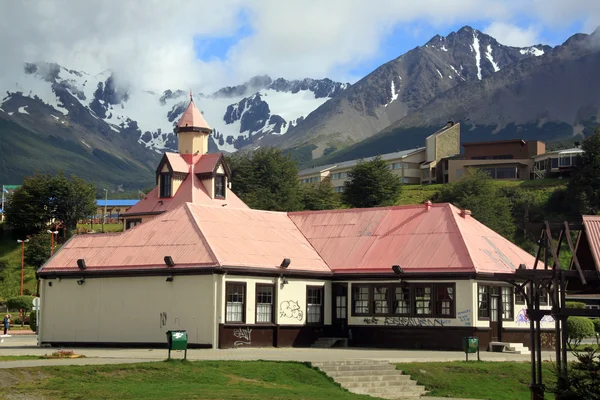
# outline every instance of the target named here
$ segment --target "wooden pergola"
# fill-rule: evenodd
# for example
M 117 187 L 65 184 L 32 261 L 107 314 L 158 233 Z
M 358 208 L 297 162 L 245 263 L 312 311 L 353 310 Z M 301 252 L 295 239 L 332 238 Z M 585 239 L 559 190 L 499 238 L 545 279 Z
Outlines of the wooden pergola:
M 554 334 L 555 338 L 556 368 L 564 374 L 568 374 L 566 321 L 569 316 L 600 317 L 600 309 L 579 309 L 567 308 L 565 299 L 567 286 L 588 292 L 598 292 L 600 288 L 600 273 L 597 265 L 593 262 L 587 262 L 582 266 L 579 261 L 578 252 L 586 227 L 585 222 L 573 224 L 567 222 L 559 223 L 527 224 L 529 232 L 540 231 L 536 258 L 532 269 L 528 269 L 526 265 L 521 264 L 514 274 L 500 274 L 499 278 L 513 285 L 517 293 L 522 295 L 526 302 L 528 318 L 530 322 L 531 378 L 531 400 L 543 400 L 545 389 L 542 378 L 541 331 L 541 320 L 546 316 L 552 316 L 555 322 Z M 563 269 L 559 257 L 562 245 L 565 240 L 572 254 L 571 262 L 568 269 Z M 540 308 L 540 296 L 549 293 L 551 309 L 544 310 Z M 574 246 L 571 237 L 571 232 L 577 232 L 576 246 Z M 557 232 L 558 240 L 553 238 Z M 587 261 L 593 258 L 585 257 Z

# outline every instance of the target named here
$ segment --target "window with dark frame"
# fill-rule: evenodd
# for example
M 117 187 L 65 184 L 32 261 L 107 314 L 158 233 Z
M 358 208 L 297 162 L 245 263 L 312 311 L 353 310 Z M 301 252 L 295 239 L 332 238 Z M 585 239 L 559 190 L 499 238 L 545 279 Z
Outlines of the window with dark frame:
M 389 310 L 388 303 L 388 296 L 389 286 L 373 286 L 373 309 L 375 314 L 389 314 L 388 308 Z
M 274 323 L 274 285 L 256 284 L 256 323 Z
M 394 304 L 393 313 L 396 315 L 410 315 L 412 310 L 411 303 L 410 286 L 406 285 L 402 286 L 396 286 L 394 289 Z
M 414 294 L 415 306 L 415 314 L 421 316 L 432 315 L 431 304 L 431 285 L 415 285 L 413 290 Z
M 539 290 L 539 304 L 542 305 L 548 305 L 548 292 L 547 288 L 543 287 L 540 287 Z
M 245 283 L 228 282 L 226 285 L 226 323 L 245 323 L 245 297 L 246 287 Z
M 323 286 L 307 286 L 307 315 L 306 324 L 323 324 L 323 304 L 324 306 L 323 297 Z
M 513 320 L 513 287 L 504 286 L 501 288 L 502 304 L 502 320 Z
M 478 288 L 478 318 L 483 319 L 489 319 L 490 315 L 489 308 L 489 286 L 479 285 Z
M 515 290 L 514 297 L 515 295 L 515 304 L 522 305 L 526 304 L 525 303 L 525 299 L 524 295 Z M 524 287 L 523 290 L 526 290 Z
M 225 176 L 223 175 L 216 175 L 214 179 L 215 179 L 215 197 L 225 198 Z
M 353 315 L 365 315 L 369 314 L 369 298 L 370 286 L 363 285 L 359 286 L 354 284 L 352 287 L 352 293 Z
M 161 198 L 165 198 L 173 196 L 172 195 L 172 174 L 170 173 L 161 173 L 160 176 L 160 187 L 159 189 L 160 193 L 159 193 Z
M 454 315 L 454 305 L 455 307 L 454 298 L 454 284 L 437 284 L 435 287 L 435 316 L 448 317 Z

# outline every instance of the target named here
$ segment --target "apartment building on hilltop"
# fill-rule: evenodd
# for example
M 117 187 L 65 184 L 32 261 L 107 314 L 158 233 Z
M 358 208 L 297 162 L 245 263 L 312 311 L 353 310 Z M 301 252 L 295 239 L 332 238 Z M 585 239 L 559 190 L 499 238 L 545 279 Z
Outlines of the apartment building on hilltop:
M 388 164 L 388 168 L 395 174 L 399 176 L 401 182 L 405 184 L 423 184 L 448 182 L 448 172 L 446 158 L 460 153 L 460 124 L 451 121 L 443 128 L 426 138 L 425 146 L 381 155 L 380 157 Z M 303 183 L 317 183 L 326 179 L 330 180 L 336 192 L 342 192 L 350 170 L 361 161 L 357 159 L 305 169 L 299 172 L 299 180 Z M 375 157 L 370 157 L 362 160 L 369 161 Z

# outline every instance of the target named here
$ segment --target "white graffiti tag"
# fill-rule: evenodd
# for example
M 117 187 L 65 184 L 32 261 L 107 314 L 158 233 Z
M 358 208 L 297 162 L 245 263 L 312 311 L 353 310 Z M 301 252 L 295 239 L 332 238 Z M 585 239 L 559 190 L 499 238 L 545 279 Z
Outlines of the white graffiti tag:
M 243 339 L 244 340 L 239 340 L 234 342 L 234 347 L 238 347 L 242 345 L 251 345 L 251 333 L 252 329 L 248 328 L 238 328 L 233 331 L 233 335 L 237 338 L 239 339 Z

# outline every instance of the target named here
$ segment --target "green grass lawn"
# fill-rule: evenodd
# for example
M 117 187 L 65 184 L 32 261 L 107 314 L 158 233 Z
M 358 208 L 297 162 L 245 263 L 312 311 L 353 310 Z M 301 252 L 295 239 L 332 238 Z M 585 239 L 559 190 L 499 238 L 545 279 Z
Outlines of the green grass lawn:
M 89 231 L 93 231 L 97 233 L 101 233 L 103 228 L 102 229 L 102 224 L 96 224 L 92 225 L 88 223 L 89 224 L 78 224 L 77 227 L 81 229 L 85 229 Z M 104 232 L 119 232 L 123 231 L 123 224 L 105 224 L 104 227 Z
M 367 399 L 371 397 L 352 394 L 342 389 L 324 374 L 302 363 L 257 361 L 205 361 L 193 362 L 170 361 L 164 362 L 118 365 L 42 367 L 19 369 L 0 369 L 0 382 L 2 382 L 2 392 L 0 396 L 10 394 L 11 398 L 82 399 L 271 399 Z
M 13 356 L 0 356 L 0 362 L 10 361 L 27 360 L 34 360 L 43 359 L 39 356 L 25 355 L 15 355 Z
M 405 363 L 397 364 L 397 369 L 402 370 L 430 391 L 429 396 L 470 398 L 497 400 L 530 400 L 530 391 L 528 386 L 531 381 L 531 364 L 526 362 L 480 362 L 474 361 L 464 362 L 419 363 Z M 552 363 L 544 363 L 543 378 L 546 384 L 555 382 Z M 546 399 L 555 399 L 551 393 L 546 393 Z

